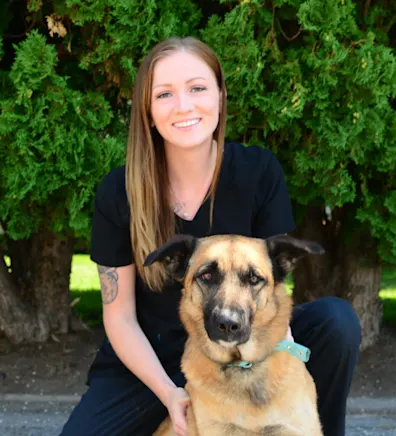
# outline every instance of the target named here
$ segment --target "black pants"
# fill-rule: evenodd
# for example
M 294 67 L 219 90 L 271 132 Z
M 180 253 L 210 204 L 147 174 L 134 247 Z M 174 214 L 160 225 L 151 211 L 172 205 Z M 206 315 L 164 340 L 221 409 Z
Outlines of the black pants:
M 345 432 L 346 403 L 354 369 L 358 360 L 361 333 L 359 320 L 348 302 L 335 297 L 328 297 L 295 307 L 291 327 L 295 341 L 304 345 L 311 349 L 311 359 L 306 365 L 315 381 L 318 393 L 319 411 L 325 436 L 344 436 Z M 94 379 L 64 427 L 60 436 L 150 436 L 167 414 L 166 409 L 148 388 L 129 383 L 127 378 Z M 178 386 L 184 386 L 185 380 L 181 373 L 172 378 Z

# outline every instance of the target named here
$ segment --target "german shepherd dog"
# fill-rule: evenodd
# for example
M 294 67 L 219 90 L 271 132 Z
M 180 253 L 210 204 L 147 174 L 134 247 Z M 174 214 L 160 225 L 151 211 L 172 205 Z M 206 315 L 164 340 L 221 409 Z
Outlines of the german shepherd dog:
M 308 254 L 320 254 L 325 251 L 317 244 L 282 235 L 263 240 L 233 235 L 214 236 L 198 239 L 184 235 L 178 235 L 146 258 L 145 266 L 161 261 L 171 277 L 182 282 L 184 286 L 180 306 L 180 316 L 188 335 L 181 363 L 181 367 L 187 381 L 185 388 L 192 402 L 187 411 L 188 436 L 323 436 L 317 409 L 317 398 L 314 382 L 306 368 L 304 362 L 288 352 L 276 349 L 279 343 L 285 339 L 291 316 L 292 302 L 285 289 L 283 281 L 298 260 Z M 155 436 L 167 436 L 174 435 L 169 416 L 155 432 Z

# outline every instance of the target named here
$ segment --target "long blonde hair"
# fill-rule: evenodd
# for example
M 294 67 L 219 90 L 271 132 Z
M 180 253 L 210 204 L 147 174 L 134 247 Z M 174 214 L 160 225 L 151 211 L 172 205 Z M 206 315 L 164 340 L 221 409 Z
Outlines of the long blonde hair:
M 212 223 L 214 199 L 222 162 L 226 124 L 226 90 L 222 68 L 216 55 L 206 44 L 192 37 L 185 38 L 170 38 L 156 45 L 145 58 L 138 71 L 134 86 L 131 119 L 129 133 L 126 166 L 126 190 L 131 212 L 130 228 L 131 236 L 131 241 L 135 264 L 139 275 L 151 289 L 161 291 L 166 277 L 165 269 L 158 263 L 144 269 L 143 265 L 147 255 L 159 247 L 175 234 L 176 228 L 176 221 L 174 213 L 169 204 L 169 182 L 163 140 L 155 128 L 151 127 L 150 114 L 151 93 L 154 67 L 158 61 L 178 51 L 185 51 L 195 55 L 205 62 L 214 72 L 221 95 L 219 123 L 213 135 L 213 139 L 217 142 L 217 156 L 213 179 L 208 194 L 211 198 L 210 209 L 210 223 Z

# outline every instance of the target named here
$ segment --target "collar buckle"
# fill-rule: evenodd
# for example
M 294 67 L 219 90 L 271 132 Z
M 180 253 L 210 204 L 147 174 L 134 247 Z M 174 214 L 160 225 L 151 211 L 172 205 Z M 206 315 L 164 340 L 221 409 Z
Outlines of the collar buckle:
M 234 363 L 230 363 L 225 366 L 230 367 L 239 367 L 245 369 L 250 369 L 253 365 L 253 363 L 245 361 L 239 361 L 241 362 Z

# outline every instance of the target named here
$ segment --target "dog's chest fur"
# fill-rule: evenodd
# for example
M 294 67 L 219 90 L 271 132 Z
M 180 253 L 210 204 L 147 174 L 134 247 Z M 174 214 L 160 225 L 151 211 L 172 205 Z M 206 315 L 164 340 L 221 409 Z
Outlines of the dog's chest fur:
M 271 395 L 271 386 L 268 380 L 267 374 L 263 371 L 255 373 L 255 370 L 234 367 L 223 369 L 222 380 L 219 380 L 219 383 L 223 388 L 224 395 L 231 398 L 233 402 L 240 402 L 253 407 L 263 407 L 270 401 Z
M 212 370 L 209 377 L 201 377 L 196 373 L 189 379 L 193 381 L 187 385 L 191 397 L 199 435 L 211 435 L 209 428 L 217 431 L 212 433 L 217 436 L 278 435 L 288 434 L 284 432 L 284 426 L 295 429 L 295 420 L 284 411 L 283 401 L 279 400 L 287 389 L 290 381 L 282 370 L 277 374 L 271 371 L 269 363 L 264 363 L 258 368 L 246 369 L 235 367 L 223 369 L 219 371 Z M 281 360 L 289 360 L 289 371 L 297 363 L 290 360 L 288 356 L 282 356 Z M 277 367 L 283 367 L 282 362 L 277 359 Z M 301 434 L 298 430 L 290 434 L 296 435 Z M 298 372 L 291 371 L 298 377 Z M 283 430 L 278 426 L 282 423 Z
M 249 385 L 245 387 L 245 393 L 251 402 L 253 406 L 260 407 L 268 403 L 270 397 L 269 393 L 265 387 L 265 382 L 252 381 Z
M 212 416 L 214 421 L 217 421 L 220 427 L 224 421 L 224 434 L 228 434 L 225 429 L 230 425 L 235 429 L 230 434 L 239 434 L 237 429 L 243 429 L 255 432 L 261 428 L 263 411 L 267 408 L 273 394 L 265 372 L 239 368 L 227 368 L 218 372 L 215 385 L 216 385 L 215 394 L 205 389 L 206 385 L 205 380 L 201 380 L 198 385 L 189 383 L 190 393 L 194 398 L 194 408 L 197 414 L 201 416 Z M 230 416 L 233 416 L 232 421 L 230 424 Z M 211 380 L 212 387 L 214 380 Z
M 241 395 L 239 404 L 224 402 L 218 402 L 214 408 L 213 403 L 205 404 L 204 399 L 200 396 L 198 400 L 194 400 L 193 407 L 196 420 L 197 435 L 202 436 L 212 435 L 221 436 L 254 436 L 258 435 L 273 436 L 279 436 L 285 434 L 281 431 L 288 427 L 290 427 L 282 412 L 276 410 L 272 407 L 258 407 L 249 405 L 244 400 Z M 286 424 L 284 425 L 278 424 L 281 422 Z M 298 435 L 298 432 L 293 434 Z

